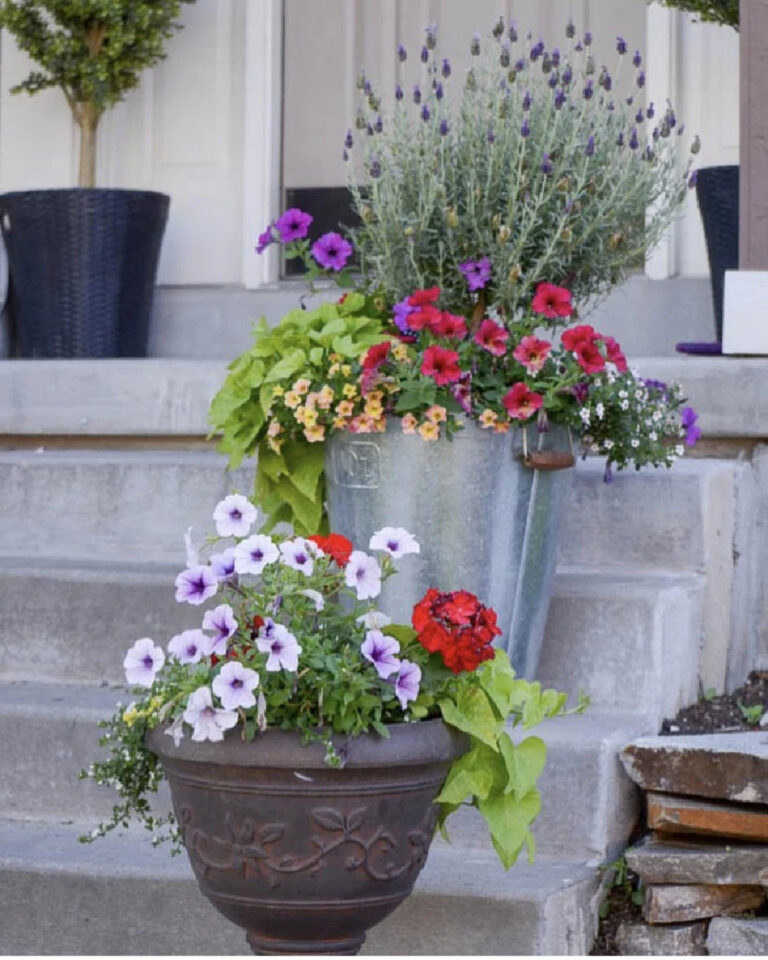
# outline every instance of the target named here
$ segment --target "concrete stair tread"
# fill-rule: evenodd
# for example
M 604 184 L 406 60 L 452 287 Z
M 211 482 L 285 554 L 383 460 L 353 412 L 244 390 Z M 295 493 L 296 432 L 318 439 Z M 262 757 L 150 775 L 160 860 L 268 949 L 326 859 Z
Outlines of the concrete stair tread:
M 167 849 L 152 846 L 149 835 L 140 830 L 115 833 L 90 845 L 79 844 L 80 826 L 55 823 L 36 824 L 0 821 L 0 890 L 6 919 L 0 932 L 0 953 L 38 952 L 32 948 L 64 920 L 60 947 L 65 948 L 79 923 L 88 922 L 90 952 L 101 952 L 109 937 L 120 938 L 123 953 L 188 952 L 194 954 L 242 952 L 243 934 L 217 915 L 198 893 L 186 856 L 171 857 Z M 482 853 L 436 840 L 412 897 L 395 915 L 370 934 L 365 953 L 490 953 L 521 954 L 566 952 L 581 953 L 589 949 L 592 933 L 591 911 L 598 881 L 595 866 L 580 862 L 540 858 L 532 865 L 521 862 L 505 873 L 491 850 Z M 34 881 L 46 891 L 58 891 L 40 912 L 37 903 L 23 901 L 18 894 Z M 159 889 L 163 891 L 164 908 L 140 915 L 131 907 Z M 405 918 L 420 924 L 408 950 L 405 933 L 410 925 Z M 566 903 L 578 906 L 565 925 L 560 915 Z M 104 920 L 95 908 L 108 912 L 112 930 L 101 930 Z M 30 950 L 22 949 L 26 929 Z

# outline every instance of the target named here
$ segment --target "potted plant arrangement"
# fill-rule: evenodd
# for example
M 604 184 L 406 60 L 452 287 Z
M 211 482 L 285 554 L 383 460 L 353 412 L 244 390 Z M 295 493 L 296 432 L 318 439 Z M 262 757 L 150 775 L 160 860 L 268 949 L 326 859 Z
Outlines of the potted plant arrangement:
M 471 590 L 497 611 L 514 669 L 530 679 L 535 670 L 550 595 L 559 522 L 577 440 L 585 453 L 606 455 L 606 481 L 614 468 L 670 465 L 698 435 L 695 412 L 685 406 L 679 386 L 639 378 L 613 339 L 576 320 L 579 309 L 605 294 L 657 241 L 684 199 L 690 168 L 678 169 L 676 141 L 682 131 L 671 105 L 662 113 L 614 93 L 615 74 L 629 66 L 636 92 L 646 85 L 641 56 L 618 37 L 616 70 L 595 64 L 591 36 L 568 23 L 562 48 L 524 40 L 500 18 L 488 39 L 472 38 L 473 63 L 454 102 L 452 64 L 437 52 L 436 30 L 429 27 L 409 80 L 407 49 L 398 47 L 402 76 L 396 88 L 394 116 L 386 115 L 371 79 L 360 75 L 361 108 L 342 148 L 351 168 L 350 190 L 361 224 L 346 237 L 330 232 L 309 246 L 309 215 L 289 209 L 259 237 L 259 252 L 273 242 L 308 263 L 310 279 L 322 271 L 356 287 L 335 303 L 289 313 L 277 327 L 257 326 L 254 347 L 236 360 L 211 409 L 211 421 L 233 466 L 246 456 L 257 455 L 255 498 L 273 523 L 288 521 L 299 534 L 328 526 L 361 543 L 387 521 L 417 531 L 427 559 L 420 571 L 385 592 L 382 608 L 402 619 L 431 583 Z M 359 275 L 349 273 L 354 249 Z
M 526 729 L 565 711 L 565 695 L 516 678 L 505 652 L 492 645 L 500 631 L 494 612 L 467 591 L 429 590 L 414 608 L 410 624 L 394 624 L 376 607 L 382 586 L 401 561 L 406 573 L 419 560 L 420 544 L 406 529 L 387 527 L 375 532 L 363 551 L 338 534 L 286 537 L 253 532 L 258 512 L 246 497 L 233 493 L 218 504 L 213 513 L 217 532 L 198 549 L 187 537 L 187 567 L 176 579 L 176 601 L 207 607 L 200 627 L 172 637 L 165 650 L 148 638 L 138 639 L 125 656 L 126 679 L 140 697 L 104 724 L 109 755 L 82 774 L 117 788 L 121 799 L 110 820 L 82 839 L 89 842 L 135 817 L 186 850 L 203 894 L 229 919 L 246 929 L 249 945 L 258 953 L 356 953 L 368 928 L 388 915 L 411 891 L 426 858 L 434 833 L 460 805 L 473 804 L 486 820 L 497 855 L 508 869 L 524 848 L 533 857 L 531 826 L 542 804 L 536 785 L 547 753 L 538 736 L 509 737 L 513 725 Z M 156 817 L 148 801 L 164 775 L 169 779 L 175 815 Z
M 709 263 L 716 336 L 715 342 L 684 342 L 677 345 L 678 352 L 697 354 L 721 354 L 722 348 L 724 283 L 725 270 L 737 270 L 739 263 L 739 164 L 727 164 L 701 168 L 697 171 L 695 180 L 697 201 L 703 225 Z M 700 21 L 730 27 L 739 32 L 739 0 L 661 0 L 662 4 L 694 15 Z
M 21 191 L 0 195 L 0 227 L 8 252 L 11 283 L 11 309 L 21 357 L 75 357 L 146 356 L 148 332 L 158 260 L 170 202 L 168 195 L 149 191 L 95 188 L 97 133 L 101 117 L 139 83 L 141 72 L 164 58 L 163 45 L 178 27 L 181 4 L 192 0 L 117 0 L 101 4 L 39 0 L 0 0 L 0 27 L 12 34 L 20 48 L 37 62 L 38 67 L 12 91 L 33 93 L 55 86 L 63 91 L 80 132 L 78 189 Z

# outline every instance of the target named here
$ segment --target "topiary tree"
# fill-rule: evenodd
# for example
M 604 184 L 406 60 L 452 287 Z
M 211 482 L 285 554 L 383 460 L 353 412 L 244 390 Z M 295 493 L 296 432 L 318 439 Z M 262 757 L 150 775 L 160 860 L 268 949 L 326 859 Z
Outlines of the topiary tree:
M 99 121 L 104 112 L 122 100 L 127 91 L 138 85 L 141 71 L 164 59 L 164 43 L 179 28 L 181 4 L 195 0 L 0 0 L 0 27 L 9 30 L 18 46 L 41 66 L 11 90 L 14 94 L 23 90 L 31 94 L 56 85 L 62 89 L 81 132 L 78 184 L 82 187 L 93 187 L 95 183 L 96 139 Z
M 738 31 L 739 27 L 739 0 L 659 0 L 664 6 L 676 8 L 694 14 L 701 22 L 710 22 L 732 27 Z

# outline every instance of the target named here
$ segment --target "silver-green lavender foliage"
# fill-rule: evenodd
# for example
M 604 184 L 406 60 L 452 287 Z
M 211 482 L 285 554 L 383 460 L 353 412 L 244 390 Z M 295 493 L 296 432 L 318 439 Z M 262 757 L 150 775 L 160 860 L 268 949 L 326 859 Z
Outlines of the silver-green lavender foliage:
M 644 76 L 641 57 L 617 37 L 616 64 L 610 68 L 594 63 L 589 34 L 577 41 L 570 23 L 562 49 L 522 41 L 500 22 L 488 40 L 472 39 L 473 65 L 464 79 L 452 76 L 450 64 L 438 54 L 432 29 L 422 52 L 419 77 L 406 78 L 405 50 L 400 47 L 401 78 L 393 115 L 382 114 L 379 95 L 363 75 L 356 133 L 347 134 L 346 149 L 351 159 L 350 190 L 363 224 L 353 232 L 365 282 L 393 304 L 420 287 L 441 286 L 443 307 L 467 315 L 481 297 L 484 310 L 495 309 L 509 324 L 526 312 L 537 284 L 546 282 L 570 288 L 577 304 L 602 296 L 653 248 L 684 200 L 690 166 L 678 163 L 678 135 L 684 132 L 671 106 L 642 108 Z M 459 265 L 489 257 L 492 278 L 476 297 L 469 291 Z M 615 95 L 620 72 L 631 72 L 634 97 Z

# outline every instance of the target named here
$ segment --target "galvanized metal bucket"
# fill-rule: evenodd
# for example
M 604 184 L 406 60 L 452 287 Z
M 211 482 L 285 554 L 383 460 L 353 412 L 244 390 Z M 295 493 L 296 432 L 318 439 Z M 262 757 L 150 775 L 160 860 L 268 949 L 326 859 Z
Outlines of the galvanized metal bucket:
M 330 528 L 350 538 L 357 547 L 365 549 L 373 532 L 385 526 L 405 527 L 421 544 L 421 556 L 407 556 L 398 563 L 399 573 L 384 585 L 380 609 L 400 622 L 410 622 L 412 608 L 430 587 L 446 590 L 467 589 L 496 610 L 503 634 L 500 639 L 519 675 L 533 680 L 544 633 L 554 574 L 562 505 L 570 487 L 572 469 L 551 469 L 573 462 L 568 431 L 558 427 L 540 433 L 535 425 L 496 435 L 470 422 L 450 441 L 425 442 L 417 435 L 404 435 L 398 424 L 379 435 L 334 434 L 327 446 L 325 469 Z M 538 460 L 545 470 L 525 464 Z

